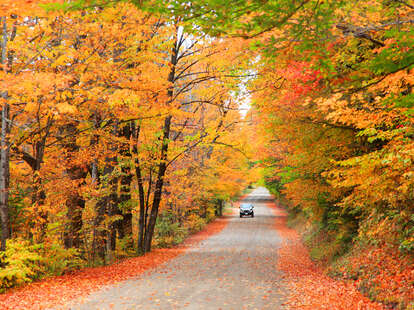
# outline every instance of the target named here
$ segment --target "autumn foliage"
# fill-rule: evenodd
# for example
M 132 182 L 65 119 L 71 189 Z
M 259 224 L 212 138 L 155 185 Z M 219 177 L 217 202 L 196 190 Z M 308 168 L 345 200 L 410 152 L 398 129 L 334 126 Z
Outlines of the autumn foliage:
M 150 252 L 152 247 L 171 246 L 181 242 L 189 234 L 199 231 L 211 220 L 222 213 L 225 202 L 236 196 L 248 182 L 248 142 L 238 133 L 245 131 L 247 126 L 237 108 L 238 73 L 245 65 L 247 56 L 241 53 L 242 40 L 216 40 L 201 32 L 187 33 L 179 17 L 173 20 L 159 14 L 152 14 L 126 3 L 75 10 L 62 10 L 58 3 L 48 7 L 46 1 L 7 1 L 1 3 L 1 61 L 0 84 L 2 112 L 1 128 L 0 209 L 2 224 L 0 290 L 36 280 L 50 274 L 62 274 L 84 266 L 109 264 L 119 258 Z
M 259 154 L 266 184 L 289 206 L 293 223 L 300 223 L 313 258 L 326 265 L 333 264 L 328 270 L 331 276 L 355 279 L 357 288 L 371 298 L 391 307 L 409 308 L 413 301 L 412 289 L 413 241 L 413 131 L 413 29 L 412 25 L 413 7 L 403 1 L 399 4 L 380 1 L 372 1 L 349 11 L 352 1 L 346 4 L 328 4 L 313 11 L 309 6 L 294 13 L 296 19 L 308 16 L 309 32 L 296 32 L 294 22 L 269 30 L 257 46 L 267 55 L 258 68 L 259 78 L 252 82 L 255 103 L 252 117 L 256 119 L 259 143 L 262 150 Z M 311 20 L 311 14 L 324 14 L 331 9 L 330 14 L 325 16 L 325 23 L 329 20 L 331 26 L 321 24 L 323 19 Z M 290 31 L 295 32 L 297 40 L 288 41 L 290 37 L 285 35 Z M 311 34 L 315 36 L 311 43 L 307 35 Z M 320 34 L 317 27 L 326 27 Z
M 312 257 L 333 277 L 356 280 L 357 288 L 367 296 L 390 307 L 408 308 L 413 306 L 414 214 L 414 144 L 413 120 L 414 50 L 413 5 L 408 1 L 372 0 L 368 1 L 264 0 L 238 1 L 216 0 L 169 1 L 149 0 L 114 1 L 98 0 L 59 1 L 54 2 L 21 0 L 1 2 L 1 64 L 0 81 L 1 111 L 0 185 L 1 253 L 3 288 L 34 280 L 46 273 L 63 273 L 84 265 L 107 264 L 116 258 L 150 252 L 152 247 L 170 246 L 181 242 L 188 234 L 199 230 L 216 215 L 221 215 L 224 203 L 235 196 L 261 172 L 264 184 L 287 205 L 292 220 L 303 232 Z M 248 99 L 252 107 L 245 117 L 240 114 L 239 104 Z M 11 266 L 20 266 L 17 274 Z

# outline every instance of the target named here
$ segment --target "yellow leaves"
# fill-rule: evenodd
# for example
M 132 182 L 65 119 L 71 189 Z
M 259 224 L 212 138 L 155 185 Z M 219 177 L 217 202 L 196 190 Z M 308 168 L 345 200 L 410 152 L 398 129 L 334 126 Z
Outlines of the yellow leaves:
M 56 107 L 59 113 L 62 114 L 76 114 L 77 112 L 77 108 L 72 105 L 66 102 L 61 102 L 63 103 L 59 103 Z
M 414 85 L 414 69 L 412 69 L 403 77 L 406 82 L 411 85 Z
M 414 154 L 406 151 L 407 149 L 412 151 L 413 145 L 406 145 L 406 149 L 390 145 L 380 151 L 371 153 L 344 161 L 338 163 L 341 167 L 331 171 L 327 176 L 330 180 L 332 185 L 339 188 L 354 188 L 353 194 L 344 201 L 342 205 L 346 204 L 360 205 L 365 203 L 365 209 L 372 205 L 374 208 L 376 202 L 381 201 L 385 202 L 394 207 L 401 201 L 407 200 L 410 194 L 410 190 L 414 184 L 412 165 L 414 158 Z
M 72 97 L 72 93 L 69 91 L 67 90 L 60 93 L 60 95 L 61 99 L 64 100 L 71 99 Z
M 46 143 L 38 176 L 44 181 L 42 188 L 47 196 L 45 204 L 51 216 L 59 217 L 69 193 L 79 190 L 87 201 L 88 208 L 107 192 L 97 186 L 89 175 L 75 184 L 68 171 L 73 167 L 80 169 L 82 175 L 90 173 L 87 169 L 95 161 L 100 168 L 108 164 L 108 158 L 114 158 L 115 173 L 121 174 L 121 165 L 133 166 L 134 158 L 126 158 L 128 151 L 136 145 L 139 153 L 134 154 L 141 162 L 145 181 L 156 174 L 160 162 L 169 163 L 166 179 L 172 192 L 186 197 L 172 196 L 168 203 L 180 201 L 187 207 L 187 199 L 213 198 L 215 191 L 226 199 L 243 188 L 249 176 L 247 161 L 243 154 L 247 144 L 244 136 L 239 137 L 240 119 L 237 102 L 229 92 L 237 90 L 238 83 L 225 76 L 225 72 L 246 64 L 247 57 L 236 58 L 244 53 L 242 40 L 216 42 L 210 38 L 202 38 L 190 49 L 190 38 L 179 53 L 188 48 L 186 54 L 175 69 L 176 77 L 181 74 L 181 80 L 167 81 L 172 68 L 171 50 L 175 28 L 170 24 L 154 27 L 157 19 L 137 10 L 134 6 L 122 3 L 117 6 L 84 12 L 61 13 L 54 19 L 43 19 L 32 25 L 23 24 L 13 47 L 16 58 L 12 74 L 0 73 L 1 85 L 8 89 L 14 120 L 11 136 L 25 152 L 36 155 L 34 149 L 41 143 Z M 160 155 L 163 134 L 162 128 L 166 115 L 173 116 L 167 159 Z M 132 136 L 120 136 L 125 126 L 140 127 L 139 140 Z M 25 190 L 32 184 L 25 172 L 21 183 Z M 15 177 L 23 171 L 16 165 L 11 166 Z
M 341 100 L 342 96 L 343 95 L 338 93 L 332 95 L 328 98 L 320 97 L 315 100 L 315 102 L 318 106 L 320 111 L 323 112 L 327 112 L 331 111 L 337 107 L 338 106 L 345 106 L 346 102 L 343 100 Z
M 61 66 L 63 66 L 67 64 L 68 62 L 68 56 L 66 55 L 61 55 L 52 63 L 51 67 L 54 68 Z
M 388 75 L 385 79 L 373 87 L 371 88 L 374 90 L 385 90 L 389 93 L 396 93 L 400 92 L 402 87 L 406 80 L 406 78 L 409 80 L 413 78 L 410 78 L 410 74 L 408 74 L 403 70 L 402 70 L 392 74 Z

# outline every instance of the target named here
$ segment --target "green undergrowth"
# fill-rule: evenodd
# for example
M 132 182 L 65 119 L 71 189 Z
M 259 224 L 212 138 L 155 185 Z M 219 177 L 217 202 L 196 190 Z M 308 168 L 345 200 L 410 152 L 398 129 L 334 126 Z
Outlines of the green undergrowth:
M 316 223 L 311 223 L 301 214 L 294 214 L 290 213 L 288 220 L 288 226 L 299 232 L 305 245 L 309 248 L 309 253 L 312 260 L 321 265 L 325 266 L 336 261 L 340 257 L 346 254 L 349 250 L 352 244 L 352 234 L 348 231 L 337 231 L 329 230 Z
M 6 251 L 0 254 L 0 258 L 4 266 L 0 270 L 0 292 L 4 292 L 6 289 L 18 286 L 38 280 L 47 276 L 56 275 L 61 275 L 67 272 L 84 267 L 86 263 L 75 249 L 64 249 L 60 244 L 32 244 L 28 241 L 21 239 L 12 239 L 8 241 Z
M 202 211 L 198 210 L 190 211 L 184 214 L 180 214 L 171 210 L 164 210 L 159 216 L 157 220 L 153 242 L 153 246 L 157 248 L 168 248 L 180 244 L 190 235 L 202 230 L 207 224 L 215 218 L 215 205 L 211 204 L 206 207 Z

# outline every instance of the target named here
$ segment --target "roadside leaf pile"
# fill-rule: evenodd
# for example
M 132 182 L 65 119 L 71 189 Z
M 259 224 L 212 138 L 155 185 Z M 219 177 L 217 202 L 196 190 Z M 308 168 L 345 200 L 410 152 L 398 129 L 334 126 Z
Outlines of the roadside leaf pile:
M 284 304 L 291 309 L 333 309 L 337 310 L 356 309 L 385 309 L 383 305 L 371 301 L 360 293 L 357 288 L 357 284 L 352 280 L 347 282 L 337 281 L 324 274 L 323 270 L 314 263 L 310 258 L 308 249 L 302 243 L 299 234 L 294 230 L 286 226 L 287 214 L 281 207 L 269 202 L 268 206 L 272 208 L 277 218 L 275 222 L 275 228 L 284 239 L 283 244 L 279 251 L 278 269 L 283 271 L 284 279 L 287 283 L 288 291 L 288 301 Z

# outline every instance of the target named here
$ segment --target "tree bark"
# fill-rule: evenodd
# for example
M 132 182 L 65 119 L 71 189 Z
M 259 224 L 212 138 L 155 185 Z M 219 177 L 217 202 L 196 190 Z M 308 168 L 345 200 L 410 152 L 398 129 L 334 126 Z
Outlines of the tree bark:
M 130 165 L 129 163 L 132 157 L 130 149 L 130 140 L 135 127 L 130 123 L 125 126 L 123 126 L 121 132 L 121 136 L 125 138 L 126 142 L 121 146 L 121 155 L 124 161 L 121 168 L 122 173 L 120 179 L 120 194 L 118 200 L 118 207 L 116 210 L 117 214 L 122 216 L 122 218 L 116 222 L 118 233 L 120 239 L 124 238 L 127 235 L 132 235 L 132 221 L 131 198 L 131 191 L 132 175 Z
M 117 193 L 117 188 L 118 178 L 113 177 L 115 178 L 111 178 L 109 186 L 110 193 L 108 198 L 107 207 L 107 214 L 110 218 L 117 214 L 118 207 L 117 204 L 118 200 Z M 111 251 L 115 251 L 116 247 L 116 243 L 117 221 L 113 221 L 111 220 L 108 226 L 108 240 L 107 242 L 109 243 L 108 250 L 109 248 L 108 255 L 108 261 L 112 260 L 111 254 L 110 250 Z
M 106 161 L 102 177 L 110 179 L 107 183 L 109 194 L 105 195 L 97 202 L 96 209 L 96 216 L 94 222 L 94 238 L 93 245 L 94 243 L 93 253 L 97 254 L 102 260 L 106 262 L 111 260 L 110 253 L 115 247 L 114 232 L 114 224 L 109 222 L 106 226 L 105 223 L 105 215 L 110 217 L 114 215 L 114 211 L 116 200 L 116 191 L 113 184 L 116 184 L 116 180 L 112 179 L 111 175 L 114 169 L 114 165 L 115 161 L 114 158 L 107 158 Z
M 172 116 L 167 116 L 164 121 L 163 134 L 163 143 L 161 149 L 161 155 L 160 162 L 158 170 L 158 174 L 156 180 L 154 195 L 151 210 L 150 216 L 148 224 L 148 228 L 144 240 L 145 252 L 149 252 L 151 249 L 151 244 L 156 222 L 158 214 L 158 211 L 161 200 L 165 174 L 167 166 L 167 157 L 168 153 L 169 139 L 171 123 Z
M 82 221 L 82 212 L 85 206 L 85 200 L 81 197 L 77 191 L 75 193 L 71 193 L 66 202 L 67 212 L 67 217 L 69 221 L 66 230 L 64 234 L 64 244 L 65 248 L 75 248 L 79 249 L 82 244 L 81 232 L 83 224 Z
M 44 134 L 41 139 L 35 142 L 34 145 L 33 155 L 21 150 L 16 147 L 12 149 L 21 154 L 23 160 L 31 167 L 33 175 L 32 188 L 32 203 L 34 206 L 34 214 L 35 218 L 31 221 L 30 225 L 32 228 L 36 228 L 35 242 L 42 242 L 46 234 L 46 230 L 48 221 L 48 214 L 43 208 L 44 203 L 46 198 L 46 194 L 42 187 L 42 179 L 40 173 L 41 165 L 43 161 L 47 138 L 48 138 L 53 123 L 53 119 L 49 118 L 44 129 Z M 30 237 L 34 236 L 30 231 Z
M 105 240 L 106 235 L 105 232 L 104 227 L 102 227 L 105 215 L 106 207 L 106 203 L 107 197 L 104 197 L 97 202 L 96 209 L 96 216 L 94 220 L 92 252 L 93 259 L 96 260 L 96 255 L 103 261 L 105 260 L 106 248 L 106 244 Z
M 111 252 L 116 249 L 116 234 L 115 223 L 112 218 L 114 216 L 117 205 L 117 190 L 118 178 L 113 176 L 114 168 L 117 162 L 115 145 L 113 148 L 113 156 L 105 158 L 105 164 L 102 177 L 104 182 L 101 182 L 102 185 L 107 187 L 107 193 L 97 202 L 97 214 L 94 225 L 97 239 L 95 243 L 97 252 L 101 259 L 108 263 L 112 260 L 112 256 Z M 113 128 L 113 134 L 117 134 L 117 123 Z M 109 221 L 105 224 L 105 215 L 109 217 Z
M 32 204 L 35 205 L 35 216 L 40 218 L 34 219 L 38 234 L 36 235 L 35 242 L 42 242 L 46 234 L 47 225 L 48 221 L 47 214 L 43 208 L 44 203 L 46 198 L 46 194 L 42 187 L 42 179 L 40 175 L 41 164 L 43 160 L 45 144 L 46 142 L 46 134 L 40 143 L 38 140 L 35 145 L 34 166 L 32 166 L 33 176 L 33 185 Z M 40 221 L 36 224 L 36 222 Z
M 69 124 L 62 129 L 62 135 L 68 136 L 70 138 L 62 145 L 68 152 L 68 156 L 66 159 L 66 172 L 72 182 L 73 180 L 72 189 L 68 192 L 68 196 L 66 201 L 67 217 L 68 222 L 65 228 L 64 237 L 64 244 L 65 248 L 80 248 L 82 244 L 81 232 L 83 225 L 82 218 L 82 214 L 85 207 L 85 200 L 80 193 L 80 188 L 84 178 L 87 176 L 87 172 L 81 165 L 72 165 L 72 153 L 78 152 L 80 147 L 76 143 L 76 138 L 77 130 L 75 124 Z
M 9 115 L 9 106 L 7 102 L 5 102 L 2 107 L 1 122 L 2 120 L 1 129 L 1 139 L 0 162 L 0 205 L 1 227 L 1 244 L 0 251 L 5 251 L 7 239 L 11 238 L 10 237 L 8 201 L 10 176 L 9 171 L 9 164 L 10 150 L 9 139 L 10 127 L 8 123 Z M 3 97 L 6 101 L 7 93 L 3 94 Z
M 224 201 L 221 199 L 219 199 L 217 203 L 219 203 L 216 206 L 216 216 L 222 216 L 223 214 L 223 209 Z
M 137 246 L 137 254 L 142 256 L 145 252 L 144 243 L 145 225 L 146 227 L 145 216 L 145 194 L 144 190 L 143 181 L 138 151 L 138 144 L 140 132 L 140 128 L 138 125 L 134 132 L 134 142 L 133 150 L 135 157 L 135 172 L 137 179 L 138 186 L 139 202 L 139 220 L 138 226 L 139 226 Z M 147 189 L 150 191 L 150 188 Z
M 0 94 L 4 101 L 2 106 L 1 121 L 0 166 L 0 207 L 1 229 L 1 241 L 0 250 L 5 251 L 7 241 L 10 237 L 8 201 L 10 176 L 9 169 L 10 148 L 9 137 L 10 132 L 9 115 L 9 105 L 7 101 L 8 97 L 7 90 L 2 90 Z M 7 53 L 7 24 L 6 17 L 0 18 L 2 29 L 1 54 L 1 65 L 3 66 L 3 70 L 6 71 Z
M 132 178 L 131 169 L 128 167 L 122 167 L 122 175 L 120 180 L 121 192 L 118 199 L 119 206 L 117 207 L 118 214 L 122 216 L 122 219 L 117 221 L 117 228 L 120 240 L 121 239 L 128 235 L 132 235 L 132 227 L 131 192 L 131 188 Z

